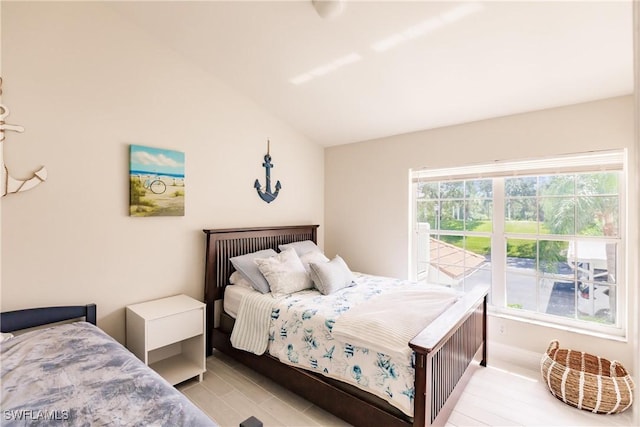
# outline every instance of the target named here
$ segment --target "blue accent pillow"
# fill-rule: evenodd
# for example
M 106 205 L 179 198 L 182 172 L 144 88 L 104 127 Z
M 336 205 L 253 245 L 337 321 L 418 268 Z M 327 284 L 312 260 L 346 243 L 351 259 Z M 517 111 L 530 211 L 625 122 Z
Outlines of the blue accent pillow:
M 249 281 L 254 289 L 264 294 L 270 292 L 270 288 L 266 279 L 259 269 L 254 260 L 257 258 L 266 258 L 276 256 L 277 252 L 272 249 L 268 249 L 230 258 L 230 261 L 234 267 L 243 277 Z

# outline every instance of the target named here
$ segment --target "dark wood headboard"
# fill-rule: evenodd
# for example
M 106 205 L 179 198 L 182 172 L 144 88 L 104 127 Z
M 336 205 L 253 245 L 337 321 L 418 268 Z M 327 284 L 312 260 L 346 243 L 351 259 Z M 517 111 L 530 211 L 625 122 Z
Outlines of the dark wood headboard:
M 203 229 L 206 235 L 205 274 L 205 302 L 207 306 L 207 354 L 211 354 L 211 336 L 214 325 L 215 315 L 215 301 L 223 299 L 224 289 L 228 283 L 229 277 L 234 270 L 229 258 L 266 249 L 272 249 L 278 251 L 278 246 L 297 241 L 310 240 L 317 244 L 317 230 L 320 225 L 301 225 L 299 226 L 286 226 L 216 229 Z
M 84 317 L 87 322 L 96 325 L 96 316 L 97 310 L 95 304 L 90 304 L 83 306 L 63 306 L 51 307 L 33 308 L 0 313 L 0 327 L 2 332 L 13 332 L 19 330 L 40 326 L 63 321 L 71 320 Z

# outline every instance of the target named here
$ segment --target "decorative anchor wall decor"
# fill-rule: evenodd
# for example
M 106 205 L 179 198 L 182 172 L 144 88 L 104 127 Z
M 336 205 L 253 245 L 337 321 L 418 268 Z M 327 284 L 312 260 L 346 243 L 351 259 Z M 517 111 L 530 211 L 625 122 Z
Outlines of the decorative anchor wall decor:
M 45 181 L 47 177 L 47 171 L 45 167 L 41 167 L 38 171 L 35 172 L 31 178 L 24 180 L 20 180 L 15 178 L 10 175 L 6 165 L 2 161 L 3 175 L 2 197 L 10 193 L 16 193 L 28 190 Z M 0 103 L 0 143 L 4 141 L 5 138 L 4 131 L 24 132 L 24 127 L 17 125 L 6 124 L 4 120 L 9 114 L 9 109 Z M 0 96 L 2 93 L 2 80 L 0 77 Z
M 271 184 L 270 169 L 274 167 L 271 162 L 270 149 L 270 143 L 268 139 L 268 148 L 267 153 L 264 157 L 264 163 L 261 165 L 265 168 L 266 174 L 266 190 L 262 192 L 260 184 L 258 179 L 255 180 L 254 186 L 260 198 L 264 201 L 268 203 L 272 202 L 277 197 L 281 187 L 280 181 L 278 180 L 275 187 L 276 191 L 272 194 L 271 188 Z

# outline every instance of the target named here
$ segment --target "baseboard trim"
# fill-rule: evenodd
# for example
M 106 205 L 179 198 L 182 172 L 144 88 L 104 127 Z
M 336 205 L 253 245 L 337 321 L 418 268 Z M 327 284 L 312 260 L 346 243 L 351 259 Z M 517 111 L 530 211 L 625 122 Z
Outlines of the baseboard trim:
M 540 363 L 543 353 L 540 353 L 522 349 L 516 347 L 493 341 L 488 341 L 488 364 L 496 366 L 505 365 L 513 365 L 527 370 L 538 371 L 540 368 Z

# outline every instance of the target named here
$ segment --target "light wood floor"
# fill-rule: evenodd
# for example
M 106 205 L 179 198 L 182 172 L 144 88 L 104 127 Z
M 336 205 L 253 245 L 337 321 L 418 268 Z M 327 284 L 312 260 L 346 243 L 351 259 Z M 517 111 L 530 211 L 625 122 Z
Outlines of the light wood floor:
M 448 421 L 449 426 L 633 426 L 631 409 L 621 414 L 613 415 L 599 415 L 572 408 L 551 396 L 545 384 L 540 382 L 538 372 L 519 369 L 504 364 L 500 367 L 477 368 L 473 374 Z M 201 384 L 194 380 L 182 384 L 177 387 L 206 413 L 223 427 L 239 426 L 240 422 L 254 415 L 267 426 L 344 426 L 349 425 L 339 419 L 233 360 L 225 355 L 216 351 L 207 360 L 207 371 Z

